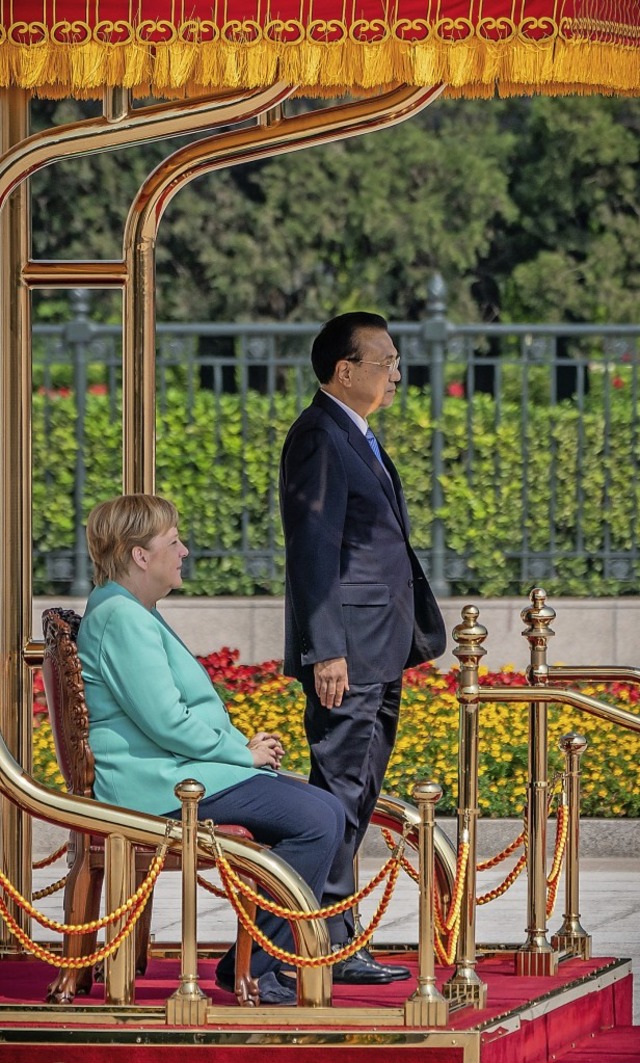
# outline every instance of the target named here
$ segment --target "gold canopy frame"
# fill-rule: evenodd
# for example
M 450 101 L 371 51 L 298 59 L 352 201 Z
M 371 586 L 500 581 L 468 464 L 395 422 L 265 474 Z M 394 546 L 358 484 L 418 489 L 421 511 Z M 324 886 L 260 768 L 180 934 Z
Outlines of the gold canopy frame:
M 123 491 L 153 491 L 155 482 L 155 251 L 161 217 L 173 197 L 193 179 L 221 168 L 350 137 L 401 122 L 436 100 L 444 87 L 402 88 L 287 118 L 282 105 L 296 88 L 279 82 L 268 88 L 135 108 L 128 92 L 116 88 L 105 92 L 102 116 L 28 136 L 29 94 L 18 88 L 0 90 L 1 157 L 0 162 L 0 214 L 2 314 L 0 324 L 0 465 L 2 478 L 0 520 L 4 532 L 0 568 L 0 730 L 10 754 L 29 773 L 31 766 L 32 668 L 42 661 L 42 643 L 32 630 L 31 527 L 31 290 L 38 288 L 100 288 L 123 292 L 123 401 L 122 446 Z M 64 159 L 186 133 L 203 132 L 224 126 L 224 131 L 212 133 L 167 157 L 144 181 L 132 204 L 124 230 L 122 259 L 113 261 L 33 261 L 31 254 L 28 178 L 39 170 Z M 22 895 L 31 894 L 31 821 L 17 804 L 2 802 L 0 865 Z M 24 912 L 14 911 L 15 918 L 27 928 Z M 13 938 L 2 943 L 10 953 Z
M 31 290 L 40 287 L 105 287 L 123 292 L 123 490 L 153 491 L 155 450 L 155 249 L 159 223 L 170 200 L 193 178 L 220 168 L 386 128 L 419 112 L 442 94 L 476 96 L 540 91 L 547 94 L 601 92 L 640 94 L 640 11 L 636 0 L 619 0 L 613 21 L 606 0 L 522 0 L 518 12 L 503 0 L 438 0 L 432 4 L 400 0 L 388 8 L 363 0 L 331 10 L 330 0 L 314 0 L 285 17 L 260 23 L 248 0 L 240 0 L 236 19 L 200 0 L 168 6 L 178 14 L 166 40 L 165 0 L 137 0 L 142 13 L 157 5 L 155 18 L 124 19 L 122 40 L 103 18 L 107 7 L 133 9 L 127 0 L 56 0 L 20 0 L 20 20 L 13 19 L 13 3 L 0 6 L 0 528 L 0 731 L 10 755 L 28 773 L 31 765 L 31 668 L 41 660 L 42 648 L 32 629 L 31 524 Z M 168 157 L 142 184 L 125 225 L 122 259 L 104 262 L 32 261 L 28 179 L 34 172 L 63 159 L 185 133 L 205 133 L 225 127 Z M 21 893 L 31 895 L 31 821 L 18 805 L 4 800 L 0 819 L 0 864 Z M 103 97 L 103 116 L 29 136 L 30 93 Z M 358 100 L 287 118 L 283 104 L 302 87 L 310 94 L 352 93 Z M 134 108 L 132 98 L 150 93 L 181 100 Z M 0 947 L 9 952 L 13 945 L 3 937 Z

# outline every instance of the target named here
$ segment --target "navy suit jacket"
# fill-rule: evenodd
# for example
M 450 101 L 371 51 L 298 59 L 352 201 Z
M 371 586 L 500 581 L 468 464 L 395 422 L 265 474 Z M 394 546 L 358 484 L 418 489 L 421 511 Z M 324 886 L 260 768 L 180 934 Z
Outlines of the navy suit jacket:
M 446 641 L 443 619 L 409 539 L 409 521 L 400 480 L 388 455 L 382 451 L 386 474 L 359 428 L 333 399 L 320 391 L 290 429 L 282 452 L 280 497 L 286 549 L 285 633 L 285 673 L 303 679 L 315 662 L 345 656 L 351 684 L 389 682 L 398 678 L 405 667 L 433 659 L 444 652 Z

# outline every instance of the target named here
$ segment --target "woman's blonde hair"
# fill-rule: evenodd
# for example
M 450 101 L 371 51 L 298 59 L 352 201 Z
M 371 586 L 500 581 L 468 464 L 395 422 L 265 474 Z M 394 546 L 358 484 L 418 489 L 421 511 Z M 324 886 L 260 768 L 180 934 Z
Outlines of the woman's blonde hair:
M 95 506 L 89 515 L 87 523 L 87 540 L 89 553 L 94 566 L 94 582 L 100 587 L 109 580 L 116 580 L 128 572 L 132 550 L 136 545 L 147 549 L 154 537 L 167 531 L 178 524 L 178 512 L 173 503 L 159 496 L 139 493 L 118 496 Z

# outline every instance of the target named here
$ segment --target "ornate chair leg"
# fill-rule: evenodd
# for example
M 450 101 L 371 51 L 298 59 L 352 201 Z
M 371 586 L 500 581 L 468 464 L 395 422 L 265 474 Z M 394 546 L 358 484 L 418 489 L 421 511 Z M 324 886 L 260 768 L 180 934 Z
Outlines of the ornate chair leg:
M 103 866 L 90 866 L 89 838 L 76 835 L 76 856 L 65 887 L 64 904 L 65 923 L 82 924 L 98 918 L 104 871 Z M 90 993 L 93 981 L 93 971 L 91 967 L 79 969 L 62 968 L 53 982 L 49 985 L 46 998 L 49 1003 L 67 1004 L 72 1002 L 78 993 Z M 63 955 L 65 959 L 77 958 L 91 953 L 96 949 L 97 931 L 84 935 L 64 936 Z
M 259 992 L 257 982 L 251 975 L 251 960 L 253 941 L 238 919 L 238 926 L 235 959 L 235 994 L 240 1006 L 259 1006 Z M 242 895 L 239 899 L 251 921 L 255 923 L 257 910 L 256 903 Z M 255 883 L 251 880 L 250 885 L 255 889 Z
M 136 940 L 136 948 L 135 967 L 136 975 L 141 976 L 145 974 L 147 967 L 150 935 L 152 919 L 153 891 L 149 897 L 144 911 L 135 928 Z M 136 890 L 140 886 L 148 873 L 144 871 L 136 871 Z

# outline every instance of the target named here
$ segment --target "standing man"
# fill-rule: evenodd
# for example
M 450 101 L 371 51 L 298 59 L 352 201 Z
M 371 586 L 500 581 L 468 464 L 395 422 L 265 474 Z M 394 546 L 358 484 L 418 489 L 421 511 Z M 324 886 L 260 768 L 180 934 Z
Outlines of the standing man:
M 365 833 L 380 792 L 397 729 L 403 669 L 442 655 L 446 642 L 443 619 L 409 540 L 409 521 L 398 472 L 368 426 L 368 416 L 393 402 L 400 375 L 398 354 L 382 316 L 356 311 L 328 321 L 315 339 L 310 358 L 321 387 L 289 431 L 282 454 L 280 496 L 286 551 L 285 673 L 299 678 L 306 694 L 305 728 L 311 755 L 310 782 L 340 797 L 348 814 L 345 843 L 327 883 L 322 903 L 329 904 L 350 895 L 354 889 L 353 860 Z M 334 982 L 381 984 L 410 976 L 408 969 L 380 964 L 363 948 L 351 958 L 334 966 Z M 332 925 L 332 941 L 348 941 L 354 932 L 352 912 L 342 918 L 343 934 Z

